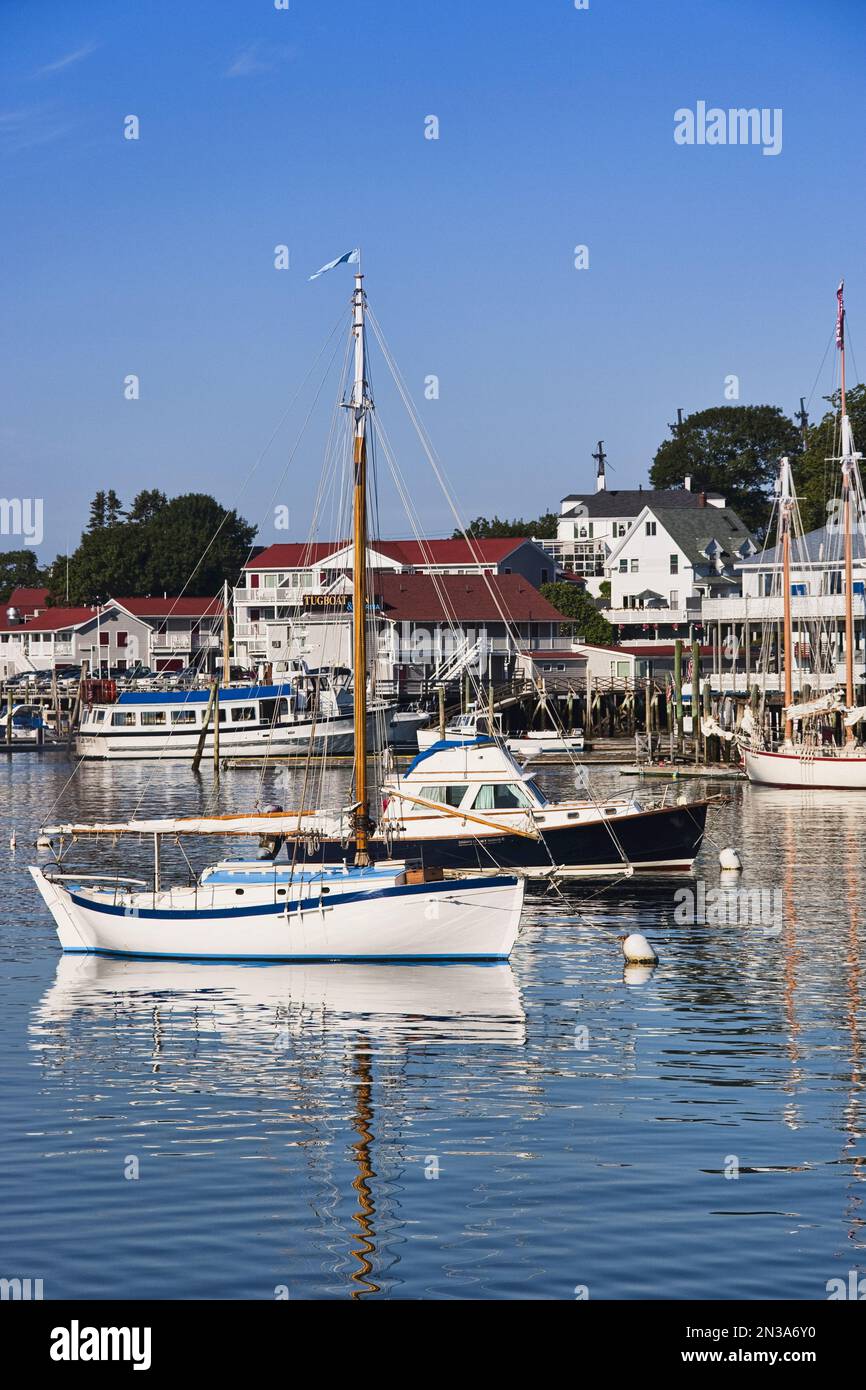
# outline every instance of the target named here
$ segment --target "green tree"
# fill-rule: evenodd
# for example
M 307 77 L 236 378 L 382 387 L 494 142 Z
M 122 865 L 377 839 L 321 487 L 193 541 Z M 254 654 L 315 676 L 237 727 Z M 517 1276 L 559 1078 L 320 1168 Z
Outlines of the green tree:
M 554 538 L 557 533 L 558 513 L 550 512 L 544 514 L 536 520 L 525 520 L 521 518 L 510 520 L 504 520 L 496 516 L 490 519 L 480 516 L 470 521 L 466 529 L 470 536 L 478 539 L 520 537 Z M 457 528 L 452 535 L 453 540 L 461 538 L 464 532 Z
M 92 532 L 104 528 L 106 521 L 106 494 L 105 490 L 99 490 L 95 495 L 90 505 L 90 514 L 87 529 Z
M 234 583 L 248 556 L 257 528 L 250 525 L 233 510 L 227 512 L 212 496 L 192 493 L 173 498 L 143 530 L 149 542 L 149 553 L 145 572 L 148 586 L 145 592 L 161 592 L 178 593 L 190 578 L 189 587 L 184 591 L 190 595 L 214 594 L 224 580 Z
M 139 492 L 134 499 L 127 514 L 128 521 L 136 523 L 149 522 L 167 505 L 166 495 L 158 489 L 150 489 Z
M 565 628 L 567 634 L 582 638 L 589 644 L 613 645 L 615 641 L 614 629 L 597 607 L 583 586 L 567 581 L 558 581 L 540 585 L 540 592 L 558 611 L 575 620 Z
M 799 499 L 801 516 L 806 531 L 822 527 L 827 521 L 829 504 L 840 493 L 839 436 L 839 392 L 826 399 L 831 407 L 817 424 L 808 430 L 806 451 L 792 457 L 795 488 Z M 866 451 L 866 386 L 859 385 L 846 392 L 846 404 L 856 447 Z
M 105 500 L 105 525 L 110 526 L 114 526 L 120 523 L 124 518 L 121 501 L 113 488 L 108 490 Z
M 771 507 L 771 498 L 781 456 L 795 454 L 800 446 L 799 432 L 794 422 L 776 406 L 716 406 L 687 416 L 672 438 L 663 442 L 657 450 L 650 472 L 651 483 L 657 488 L 682 488 L 686 474 L 692 476 L 692 491 L 713 491 L 721 493 L 755 536 L 761 537 L 766 529 Z
M 0 602 L 6 602 L 14 589 L 20 587 L 44 587 L 48 581 L 48 570 L 40 565 L 34 552 L 28 549 L 0 552 Z
M 119 498 L 102 508 L 104 518 L 117 511 L 118 521 L 93 525 L 95 506 L 91 506 L 91 522 L 75 552 L 69 558 L 69 599 L 74 605 L 115 597 L 184 592 L 191 597 L 213 595 L 226 578 L 232 583 L 244 564 L 256 531 L 234 511 L 227 512 L 213 497 L 205 494 L 187 494 L 168 500 L 156 490 L 138 494 L 128 518 L 119 515 Z M 51 569 L 49 582 L 51 601 L 62 605 L 66 596 L 66 557 L 59 557 Z

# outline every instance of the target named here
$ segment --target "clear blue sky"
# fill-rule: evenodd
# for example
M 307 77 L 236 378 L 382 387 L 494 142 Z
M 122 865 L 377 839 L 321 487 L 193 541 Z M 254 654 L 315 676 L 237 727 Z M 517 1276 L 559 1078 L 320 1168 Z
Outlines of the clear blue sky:
M 0 29 L 3 302 L 0 317 L 0 495 L 45 497 L 45 559 L 77 541 L 94 490 L 113 485 L 126 501 L 141 487 L 211 491 L 230 504 L 352 288 L 348 267 L 310 284 L 310 271 L 357 243 L 363 245 L 368 293 L 458 491 L 464 514 L 538 515 L 567 492 L 592 486 L 594 441 L 604 437 L 618 486 L 638 484 L 678 405 L 689 411 L 724 402 L 724 377 L 738 375 L 742 402 L 774 402 L 792 411 L 812 387 L 832 326 L 836 280 L 844 273 L 854 350 L 866 336 L 862 79 L 866 14 L 861 0 L 594 0 L 581 12 L 568 0 L 374 0 L 293 0 L 287 13 L 268 0 L 79 0 L 68 6 L 1 0 Z M 756 147 L 679 147 L 673 140 L 674 110 L 697 104 L 783 108 L 783 152 L 768 158 Z M 267 507 L 301 417 L 295 412 L 238 504 L 266 542 L 277 539 Z M 292 505 L 294 539 L 306 536 L 325 423 L 318 419 L 277 500 Z M 402 459 L 431 536 L 453 528 L 437 489 L 408 450 Z M 382 534 L 408 533 L 397 502 L 382 495 Z M 128 372 L 141 377 L 141 400 L 125 402 L 121 385 Z M 291 270 L 273 269 L 275 244 L 290 245 Z M 139 142 L 121 138 L 126 114 L 141 119 Z M 440 400 L 423 401 L 424 377 L 440 376 Z M 573 269 L 575 244 L 590 246 L 590 270 Z M 424 139 L 424 118 L 439 118 L 440 140 Z

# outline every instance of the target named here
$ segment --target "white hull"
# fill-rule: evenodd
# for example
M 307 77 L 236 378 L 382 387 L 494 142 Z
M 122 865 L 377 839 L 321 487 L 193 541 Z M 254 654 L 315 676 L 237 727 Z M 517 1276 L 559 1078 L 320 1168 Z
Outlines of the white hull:
M 513 753 L 523 757 L 567 752 L 580 753 L 584 747 L 584 734 L 568 735 L 559 735 L 554 730 L 549 733 L 541 733 L 518 736 L 508 736 L 504 738 L 505 746 Z M 417 732 L 418 750 L 424 753 L 440 741 L 440 732 L 438 728 L 421 728 Z M 475 731 L 458 731 L 453 728 L 446 728 L 444 739 L 457 745 L 461 743 L 472 743 L 476 737 Z
M 506 738 L 506 745 L 511 752 L 523 756 L 535 756 L 568 752 L 578 753 L 584 750 L 584 735 L 562 736 L 552 733 Z
M 743 749 L 743 756 L 746 773 L 750 781 L 757 784 L 798 788 L 821 788 L 866 791 L 866 753 L 862 752 L 852 755 L 823 755 L 819 753 L 804 755 L 797 751 L 754 751 Z
M 522 881 L 509 878 L 387 887 L 376 890 L 268 901 L 251 892 L 249 905 L 211 908 L 198 905 L 206 896 L 201 889 L 175 889 L 155 894 L 114 895 L 96 890 L 69 888 L 49 880 L 39 868 L 30 871 L 54 919 L 64 951 L 167 958 L 274 960 L 507 959 L 517 936 L 524 892 Z
M 148 759 L 159 760 L 176 758 L 191 759 L 198 745 L 200 731 L 169 730 L 153 735 L 119 729 L 101 734 L 82 734 L 76 737 L 74 747 L 76 757 L 88 760 Z M 292 725 L 220 730 L 219 747 L 221 756 L 236 758 L 307 754 L 310 749 L 312 722 L 305 721 Z M 354 748 L 354 731 L 352 718 L 339 718 L 317 723 L 312 745 L 313 755 L 350 755 Z M 213 758 L 213 734 L 207 733 L 203 756 Z

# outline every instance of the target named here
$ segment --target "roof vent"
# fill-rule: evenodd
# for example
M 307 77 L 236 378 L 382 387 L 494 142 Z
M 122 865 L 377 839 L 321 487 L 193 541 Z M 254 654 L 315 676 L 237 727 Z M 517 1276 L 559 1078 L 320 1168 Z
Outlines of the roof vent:
M 23 620 L 20 611 L 14 606 L 7 607 L 6 614 L 7 622 L 11 625 L 23 623 Z

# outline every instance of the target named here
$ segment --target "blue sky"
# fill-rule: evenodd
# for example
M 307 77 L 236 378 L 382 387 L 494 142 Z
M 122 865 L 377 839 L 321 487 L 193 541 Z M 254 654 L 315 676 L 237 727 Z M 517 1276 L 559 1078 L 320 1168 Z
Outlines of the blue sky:
M 0 316 L 0 494 L 44 497 L 44 558 L 76 543 L 94 490 L 113 485 L 125 501 L 142 487 L 210 491 L 261 525 L 261 542 L 290 538 L 273 530 L 271 498 L 305 412 L 295 409 L 243 493 L 241 485 L 351 293 L 347 267 L 309 284 L 311 270 L 357 243 L 363 247 L 368 294 L 468 515 L 537 515 L 592 482 L 595 440 L 604 438 L 618 486 L 640 483 L 678 405 L 689 411 L 724 402 L 725 377 L 739 376 L 741 402 L 772 402 L 792 411 L 811 390 L 833 325 L 835 283 L 844 273 L 854 352 L 866 314 L 862 181 L 864 12 L 857 0 L 594 1 L 578 12 L 572 0 L 294 1 L 282 12 L 269 0 L 152 0 L 136 6 L 91 0 L 47 8 L 25 0 L 1 0 L 0 39 L 3 310 Z M 773 158 L 754 146 L 677 146 L 673 112 L 696 105 L 783 108 L 783 151 Z M 451 533 L 451 515 L 400 421 L 377 365 L 383 421 L 396 438 L 428 535 Z M 328 415 L 319 411 L 276 500 L 292 507 L 292 539 L 306 537 Z M 401 509 L 382 484 L 382 534 L 409 534 Z M 138 374 L 142 398 L 124 401 L 123 378 Z M 274 270 L 273 247 L 288 244 L 292 268 Z M 141 120 L 139 141 L 122 138 L 127 114 Z M 440 399 L 424 401 L 424 379 L 439 376 Z M 589 270 L 574 269 L 575 245 L 589 246 Z M 424 139 L 426 116 L 439 117 L 439 140 Z M 829 358 L 815 396 L 831 385 Z

